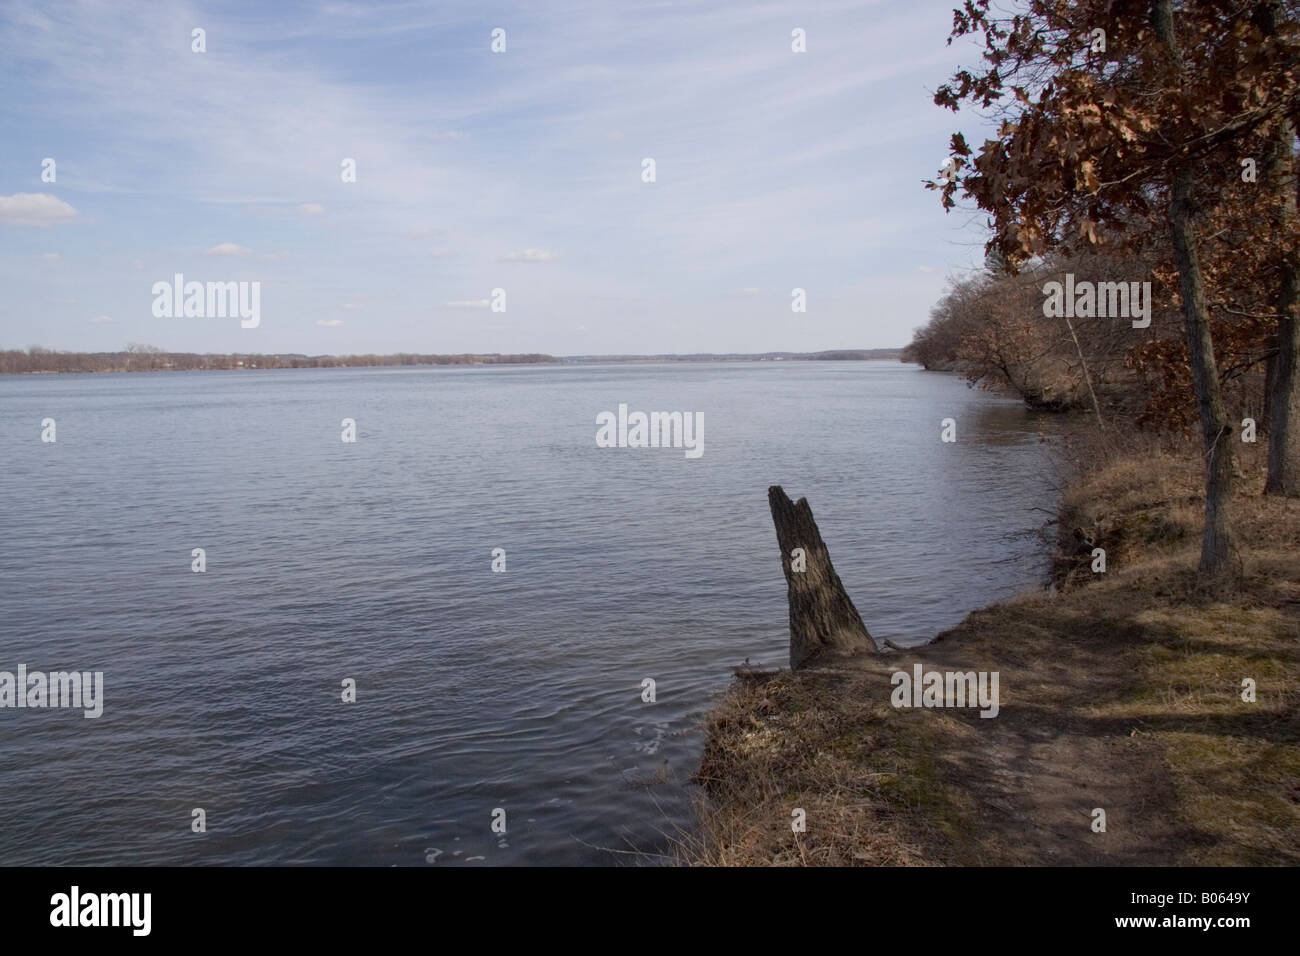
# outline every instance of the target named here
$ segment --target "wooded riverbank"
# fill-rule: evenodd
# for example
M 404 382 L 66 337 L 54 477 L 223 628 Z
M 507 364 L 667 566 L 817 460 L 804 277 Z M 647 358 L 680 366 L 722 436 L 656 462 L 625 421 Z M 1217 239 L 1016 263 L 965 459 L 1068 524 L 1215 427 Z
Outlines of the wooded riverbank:
M 1300 861 L 1300 726 L 1296 714 L 1300 670 L 1300 501 L 1262 494 L 1266 469 L 1258 446 L 1245 446 L 1233 515 L 1243 545 L 1244 583 L 1232 596 L 1206 593 L 1196 574 L 1203 500 L 1201 456 L 1190 440 L 1103 455 L 1065 492 L 1060 511 L 1056 593 L 1035 593 L 983 608 L 923 648 L 862 654 L 795 671 L 742 672 L 707 719 L 707 741 L 697 778 L 702 787 L 698 832 L 682 846 L 683 863 L 730 865 L 1032 865 L 1036 864 L 1293 865 Z M 1001 706 L 992 720 L 973 707 L 894 706 L 898 672 L 911 674 L 918 663 L 926 672 L 998 674 Z M 1105 550 L 1105 572 L 1095 571 L 1094 547 Z

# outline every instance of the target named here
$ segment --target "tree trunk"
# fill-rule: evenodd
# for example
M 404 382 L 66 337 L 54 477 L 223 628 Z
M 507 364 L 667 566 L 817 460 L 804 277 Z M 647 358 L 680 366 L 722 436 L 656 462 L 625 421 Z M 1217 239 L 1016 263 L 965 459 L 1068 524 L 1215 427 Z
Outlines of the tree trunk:
M 1266 435 L 1271 434 L 1272 426 L 1272 405 L 1275 388 L 1277 355 L 1275 350 L 1265 359 L 1265 376 L 1263 388 L 1263 396 L 1259 432 Z
M 1276 304 L 1279 320 L 1275 341 L 1275 352 L 1268 369 L 1266 394 L 1268 431 L 1268 473 L 1264 493 L 1300 498 L 1300 351 L 1300 339 L 1294 310 L 1300 297 L 1300 264 L 1295 250 L 1287 248 L 1280 263 L 1281 279 Z M 1294 235 L 1297 219 L 1297 187 L 1294 150 L 1294 129 L 1291 123 L 1284 123 L 1278 133 L 1276 160 L 1272 170 L 1272 184 L 1280 189 L 1279 237 L 1285 244 L 1287 235 Z
M 1293 261 L 1284 266 L 1285 273 L 1278 300 L 1279 324 L 1276 336 L 1277 349 L 1271 393 L 1266 397 L 1269 403 L 1268 470 L 1265 493 L 1300 498 L 1300 337 L 1297 333 L 1297 319 L 1293 310 L 1297 302 L 1298 284 L 1297 267 Z
M 836 655 L 878 650 L 837 575 L 806 498 L 793 503 L 780 486 L 770 486 L 769 503 L 781 552 L 783 570 L 788 584 L 790 632 L 790 665 L 794 670 Z M 805 570 L 797 570 L 796 549 L 802 549 Z
M 1098 422 L 1099 430 L 1105 431 L 1105 427 L 1101 409 L 1092 384 L 1086 361 L 1072 323 L 1067 315 L 1065 319 L 1068 328 L 1076 348 L 1076 352 L 1080 360 L 1083 376 L 1091 398 Z
M 1236 435 L 1226 417 L 1215 360 L 1196 241 L 1191 222 L 1193 170 L 1186 166 L 1175 172 L 1168 218 L 1180 282 L 1188 344 L 1206 459 L 1206 515 L 1199 571 L 1217 584 L 1234 585 L 1241 577 L 1241 560 L 1232 536 L 1229 511 L 1232 492 L 1232 444 Z

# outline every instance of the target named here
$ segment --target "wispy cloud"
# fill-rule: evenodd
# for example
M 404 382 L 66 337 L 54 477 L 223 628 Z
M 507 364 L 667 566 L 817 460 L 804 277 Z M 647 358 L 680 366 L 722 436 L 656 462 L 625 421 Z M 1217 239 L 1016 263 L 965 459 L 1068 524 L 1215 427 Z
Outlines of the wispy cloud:
M 487 299 L 445 300 L 510 284 L 511 306 L 527 305 L 528 322 L 473 323 L 444 312 L 435 318 L 448 349 L 566 352 L 577 322 L 587 328 L 572 345 L 608 351 L 717 350 L 900 344 L 927 316 L 932 277 L 914 271 L 919 258 L 943 273 L 972 259 L 979 244 L 952 240 L 959 226 L 921 186 L 953 131 L 953 116 L 932 106 L 931 92 L 970 51 L 943 43 L 952 25 L 949 6 L 862 0 L 766 0 L 699 5 L 674 0 L 638 5 L 581 0 L 546 7 L 506 0 L 493 15 L 511 30 L 508 53 L 491 54 L 487 19 L 470 0 L 439 3 L 342 1 L 303 6 L 155 4 L 139 0 L 8 0 L 0 6 L 0 77 L 6 89 L 0 120 L 11 155 L 47 156 L 52 141 L 77 144 L 78 165 L 60 163 L 58 189 L 78 207 L 42 193 L 0 197 L 0 224 L 44 226 L 73 220 L 118 245 L 115 259 L 67 246 L 58 277 L 100 289 L 94 308 L 118 315 L 122 335 L 146 341 L 158 333 L 127 292 L 99 282 L 104 272 L 136 256 L 163 276 L 183 268 L 181 249 L 229 257 L 232 270 L 261 260 L 282 321 L 265 327 L 264 348 L 293 352 L 297 335 L 349 295 L 374 305 L 357 348 L 412 349 L 427 341 L 430 303 L 449 309 L 487 309 Z M 0 278 L 12 307 L 0 319 L 0 344 L 27 334 L 17 316 L 48 303 L 55 270 L 2 271 Z M 741 307 L 733 291 L 761 277 L 776 292 L 803 285 L 815 305 L 801 323 Z M 223 348 L 214 323 L 174 326 L 177 347 Z M 209 53 L 192 54 L 188 35 L 195 24 L 207 28 Z M 791 27 L 808 28 L 808 53 L 790 51 Z M 640 180 L 644 157 L 657 159 L 657 182 Z M 340 180 L 342 159 L 356 159 L 357 182 Z M 31 239 L 21 231 L 3 230 L 0 239 Z M 624 321 L 598 321 L 613 306 Z
M 501 257 L 498 261 L 505 262 L 540 263 L 553 261 L 558 258 L 557 254 L 549 251 L 533 248 L 528 248 L 523 250 L 509 253 Z
M 211 247 L 205 250 L 205 254 L 210 256 L 225 257 L 242 257 L 250 255 L 252 250 L 246 247 L 230 242 L 224 242 Z
M 18 193 L 8 196 L 0 196 L 0 223 L 21 226 L 47 227 L 57 223 L 70 221 L 77 216 L 77 210 L 69 204 L 52 195 L 44 193 Z

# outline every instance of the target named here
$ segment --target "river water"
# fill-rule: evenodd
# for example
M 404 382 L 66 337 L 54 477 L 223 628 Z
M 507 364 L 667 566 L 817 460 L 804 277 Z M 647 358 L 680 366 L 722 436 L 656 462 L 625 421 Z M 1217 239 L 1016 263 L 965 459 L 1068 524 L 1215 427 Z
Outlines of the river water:
M 896 363 L 793 361 L 0 376 L 0 671 L 103 671 L 103 715 L 90 719 L 75 709 L 0 708 L 0 864 L 288 864 L 457 865 L 651 862 L 688 825 L 704 713 L 739 663 L 786 664 L 786 589 L 766 499 L 770 483 L 809 499 L 838 572 L 875 637 L 920 643 L 982 604 L 1043 583 L 1045 547 L 1032 533 L 1055 503 L 1052 451 L 1021 404 L 967 388 L 959 379 Z M 598 413 L 634 410 L 703 413 L 704 454 L 694 459 L 678 448 L 597 448 Z M 941 419 L 956 420 L 957 442 L 940 441 Z M 343 418 L 355 420 L 357 441 L 342 442 Z M 55 442 L 41 441 L 43 419 L 55 419 Z M 206 570 L 193 572 L 193 549 L 204 548 Z M 644 679 L 655 681 L 655 702 L 642 701 Z M 505 572 L 492 571 L 496 548 L 504 551 Z M 344 681 L 355 681 L 355 702 L 344 702 Z

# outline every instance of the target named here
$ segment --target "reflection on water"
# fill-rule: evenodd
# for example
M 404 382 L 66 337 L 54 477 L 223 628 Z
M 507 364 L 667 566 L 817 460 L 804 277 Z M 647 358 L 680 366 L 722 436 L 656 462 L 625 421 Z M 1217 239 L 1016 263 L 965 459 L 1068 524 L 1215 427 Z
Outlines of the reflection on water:
M 1041 582 L 1044 556 L 1030 531 L 1052 505 L 1050 453 L 1020 405 L 971 390 L 955 379 L 891 363 L 792 362 L 501 368 L 354 369 L 0 378 L 0 503 L 0 668 L 104 670 L 105 711 L 96 721 L 68 711 L 0 710 L 0 828 L 58 837 L 0 842 L 0 863 L 309 863 L 426 865 L 626 862 L 621 850 L 659 851 L 689 817 L 689 777 L 699 757 L 701 716 L 739 662 L 785 664 L 785 587 L 765 495 L 770 483 L 809 499 L 842 580 L 876 638 L 919 643 L 979 605 Z M 626 401 L 632 409 L 701 411 L 707 423 L 706 454 L 690 461 L 679 450 L 596 448 L 596 415 Z M 39 442 L 39 421 L 57 419 L 58 443 Z M 958 443 L 939 442 L 940 420 L 956 419 Z M 340 442 L 340 421 L 355 418 L 358 442 Z M 190 832 L 191 810 L 206 810 L 207 834 Z M 206 549 L 206 573 L 189 571 L 194 547 Z M 507 572 L 491 572 L 492 549 L 506 549 Z M 341 702 L 341 681 L 356 680 L 357 702 Z M 642 702 L 643 679 L 656 681 L 655 702 Z M 491 829 L 495 809 L 505 810 L 505 835 Z

